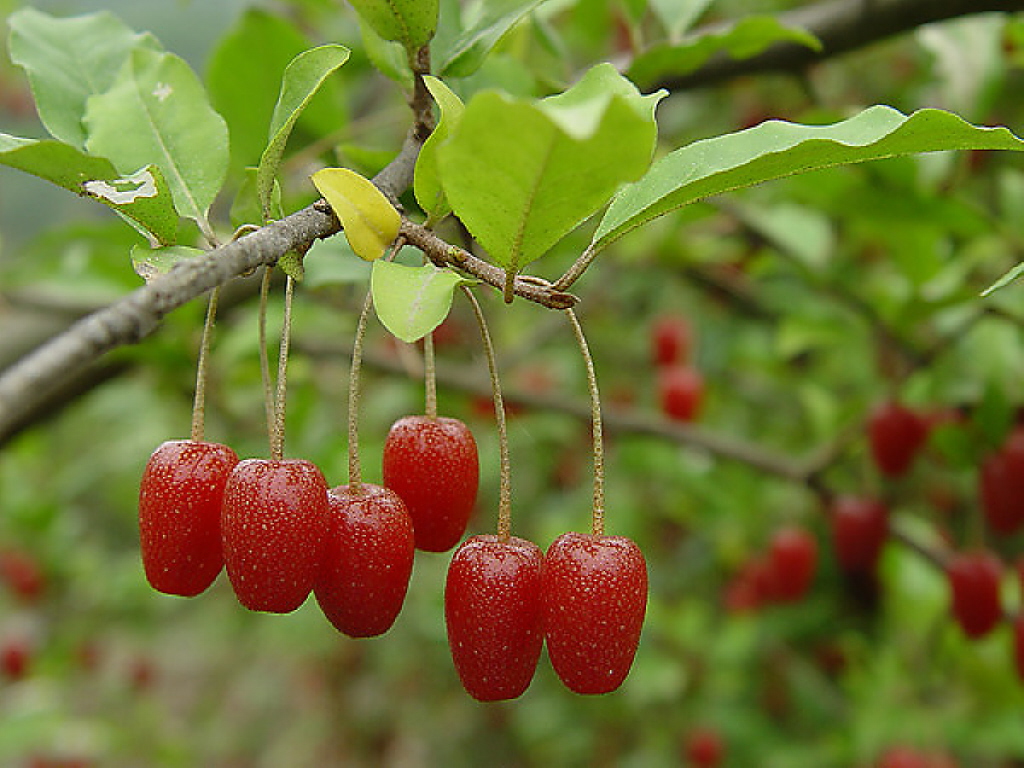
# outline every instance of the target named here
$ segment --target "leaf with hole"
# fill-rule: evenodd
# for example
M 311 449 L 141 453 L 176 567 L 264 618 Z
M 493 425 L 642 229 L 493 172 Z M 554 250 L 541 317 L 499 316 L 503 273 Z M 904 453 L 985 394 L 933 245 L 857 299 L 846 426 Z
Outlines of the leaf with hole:
M 432 331 L 446 318 L 450 310 L 454 292 L 459 286 L 476 283 L 448 269 L 441 269 L 431 264 L 413 267 L 378 260 L 373 266 L 371 285 L 374 307 L 381 322 L 393 335 L 409 343 L 415 342 Z
M 977 127 L 954 114 L 936 109 L 924 109 L 907 116 L 888 106 L 875 105 L 842 122 L 829 125 L 807 125 L 771 120 L 749 129 L 696 142 L 675 151 L 656 162 L 642 179 L 621 189 L 598 226 L 588 250 L 594 254 L 637 227 L 695 201 L 718 194 L 791 175 L 841 165 L 926 152 L 974 149 L 1024 150 L 1024 142 L 1004 127 Z
M 343 226 L 344 233 L 355 254 L 368 261 L 380 258 L 398 234 L 401 224 L 400 214 L 383 194 L 371 181 L 349 169 L 341 168 L 326 168 L 314 173 L 311 178 L 315 186 L 331 206 Z
M 109 91 L 88 100 L 85 120 L 89 134 L 86 147 L 89 153 L 108 157 L 123 174 L 150 164 L 159 166 L 168 182 L 177 211 L 197 221 L 204 221 L 207 210 L 221 188 L 228 165 L 228 133 L 226 123 L 211 107 L 201 83 L 186 63 L 175 55 L 138 48 L 132 52 Z
M 192 259 L 205 253 L 200 249 L 180 245 L 162 248 L 152 249 L 141 246 L 134 247 L 131 252 L 131 258 L 134 271 L 148 283 L 159 276 L 167 273 L 180 262 Z
M 270 124 L 269 143 L 261 157 L 257 172 L 257 189 L 264 221 L 271 219 L 274 182 L 287 141 L 298 118 L 328 77 L 346 62 L 349 56 L 349 49 L 339 45 L 326 45 L 300 53 L 286 68 L 281 85 L 281 89 Z
M 114 210 L 146 236 L 164 246 L 175 242 L 179 221 L 167 184 L 158 168 L 150 165 L 124 178 L 106 158 L 88 156 L 73 146 L 57 141 L 27 139 L 0 133 L 0 164 L 15 168 L 51 182 L 76 194 L 90 196 Z
M 438 160 L 444 191 L 455 212 L 497 264 L 514 273 L 549 250 L 558 241 L 606 204 L 620 185 L 643 174 L 649 166 L 657 134 L 653 111 L 662 94 L 643 96 L 608 63 L 590 69 L 582 80 L 565 93 L 539 101 L 511 98 L 492 90 L 475 94 L 450 138 L 438 147 Z

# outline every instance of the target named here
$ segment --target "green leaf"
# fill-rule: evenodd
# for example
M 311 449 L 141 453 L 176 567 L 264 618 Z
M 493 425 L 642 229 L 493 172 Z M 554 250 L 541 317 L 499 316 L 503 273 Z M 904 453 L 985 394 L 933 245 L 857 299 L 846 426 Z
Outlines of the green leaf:
M 295 57 L 310 48 L 311 44 L 296 27 L 283 16 L 258 9 L 248 9 L 212 52 L 207 69 L 206 79 L 212 105 L 225 119 L 230 129 L 232 173 L 238 173 L 248 166 L 255 166 L 267 144 L 268 132 L 285 69 Z M 299 127 L 307 126 L 311 134 L 322 135 L 343 124 L 345 113 L 339 105 L 338 90 L 330 80 L 318 91 L 319 95 L 305 108 L 299 121 Z
M 263 206 L 257 194 L 257 170 L 254 166 L 245 169 L 241 184 L 231 204 L 230 217 L 232 225 L 236 228 L 246 225 L 259 225 L 264 223 Z M 280 184 L 275 179 L 271 195 L 270 219 L 279 219 L 283 217 L 283 213 Z
M 42 178 L 77 194 L 93 197 L 117 212 L 148 236 L 162 244 L 170 244 L 175 241 L 179 222 L 167 184 L 158 168 L 149 165 L 124 179 L 108 159 L 87 155 L 71 145 L 52 140 L 39 141 L 0 134 L 0 163 Z
M 201 249 L 183 246 L 176 246 L 154 249 L 137 246 L 131 250 L 131 258 L 134 271 L 148 283 L 159 276 L 168 272 L 179 262 L 193 258 L 204 253 Z
M 954 114 L 934 109 L 922 109 L 908 117 L 890 107 L 877 105 L 837 124 L 818 126 L 804 125 L 772 120 L 742 131 L 696 142 L 675 151 L 655 163 L 643 178 L 619 191 L 594 234 L 589 250 L 595 253 L 641 225 L 695 201 L 721 193 L 788 176 L 834 166 L 931 151 L 974 149 L 1024 150 L 1024 142 L 1005 128 L 973 127 Z
M 386 40 L 379 35 L 368 25 L 363 24 L 360 31 L 364 51 L 374 67 L 387 77 L 409 90 L 413 88 L 414 79 L 410 65 L 409 58 L 401 44 Z
M 540 101 L 511 99 L 493 91 L 480 92 L 470 101 L 457 128 L 437 152 L 445 194 L 456 213 L 497 263 L 512 274 L 539 257 L 607 202 L 619 185 L 642 174 L 649 165 L 656 137 L 653 111 L 662 94 L 643 96 L 607 63 L 591 69 L 577 85 L 563 94 Z
M 464 112 L 464 104 L 441 80 L 428 76 L 425 80 L 426 85 L 440 108 L 441 114 L 437 125 L 422 147 L 416 163 L 414 183 L 414 190 L 417 201 L 427 215 L 427 226 L 431 226 L 449 213 L 451 209 L 443 190 L 438 168 L 437 152 L 439 145 L 444 142 L 459 123 Z
M 1007 286 L 1016 281 L 1024 271 L 1024 261 L 1013 267 L 991 285 L 982 292 L 981 296 L 986 297 L 994 292 Z
M 339 45 L 326 45 L 301 53 L 286 68 L 282 81 L 280 94 L 271 120 L 268 145 L 262 155 L 257 172 L 257 191 L 265 222 L 270 219 L 275 177 L 289 136 L 298 118 L 329 75 L 345 63 L 349 56 L 349 49 Z
M 27 72 L 39 117 L 52 136 L 79 149 L 84 148 L 87 135 L 82 121 L 89 97 L 104 92 L 111 86 L 131 51 L 137 47 L 160 48 L 152 36 L 137 34 L 108 12 L 63 19 L 50 16 L 27 6 L 9 16 L 11 59 Z
M 167 179 L 178 212 L 201 222 L 223 183 L 228 161 L 228 134 L 225 122 L 211 107 L 201 84 L 187 64 L 175 55 L 139 49 L 132 53 L 111 89 L 102 95 L 90 97 L 85 120 L 89 131 L 87 146 L 90 153 L 109 157 L 117 168 L 125 173 L 151 163 L 159 166 Z
M 380 258 L 398 234 L 401 222 L 399 213 L 385 196 L 371 181 L 348 169 L 342 168 L 325 168 L 313 174 L 312 181 L 320 193 L 329 203 L 342 224 L 346 237 L 356 254 L 368 261 Z
M 511 29 L 545 0 L 484 0 L 477 21 L 444 48 L 433 51 L 437 64 L 437 70 L 442 76 L 457 77 L 465 77 L 476 71 L 490 52 Z
M 699 17 L 700 17 L 715 0 L 652 0 L 649 4 L 651 9 L 662 23 L 671 39 L 676 39 L 688 30 Z
M 698 68 L 714 55 L 723 52 L 735 59 L 745 59 L 759 54 L 772 45 L 779 42 L 788 42 L 805 46 L 817 51 L 821 49 L 821 42 L 806 30 L 781 24 L 775 17 L 751 16 L 741 20 L 724 32 L 703 34 L 676 44 L 663 44 L 655 46 L 636 57 L 629 67 L 627 75 L 634 81 L 642 84 L 653 83 L 665 76 L 686 74 Z
M 392 334 L 406 342 L 413 343 L 435 329 L 447 316 L 450 310 L 455 289 L 462 285 L 472 284 L 476 282 L 447 269 L 441 269 L 431 264 L 414 267 L 378 260 L 373 265 L 371 280 L 374 307 L 381 322 Z
M 438 0 L 350 0 L 359 15 L 378 35 L 386 40 L 400 42 L 411 56 L 432 38 L 436 29 L 438 14 Z

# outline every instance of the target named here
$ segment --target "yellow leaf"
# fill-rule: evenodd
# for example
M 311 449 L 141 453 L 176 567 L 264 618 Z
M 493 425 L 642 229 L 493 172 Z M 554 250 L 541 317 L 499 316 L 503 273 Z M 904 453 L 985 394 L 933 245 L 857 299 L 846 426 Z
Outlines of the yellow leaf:
M 364 260 L 371 261 L 380 258 L 398 235 L 401 222 L 399 213 L 380 190 L 369 180 L 353 171 L 343 168 L 326 168 L 314 173 L 310 179 L 331 206 L 343 226 L 345 236 L 354 252 Z

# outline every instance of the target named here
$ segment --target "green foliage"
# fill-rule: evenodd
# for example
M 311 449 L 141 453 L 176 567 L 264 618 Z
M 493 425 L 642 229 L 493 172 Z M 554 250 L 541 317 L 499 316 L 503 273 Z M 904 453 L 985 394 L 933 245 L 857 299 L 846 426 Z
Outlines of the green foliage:
M 435 329 L 447 316 L 451 307 L 454 291 L 460 286 L 475 283 L 450 270 L 440 269 L 431 264 L 415 267 L 383 261 L 376 261 L 373 266 L 371 285 L 376 313 L 382 324 L 399 339 L 408 343 L 417 341 Z
M 366 23 L 383 39 L 402 43 L 410 56 L 433 37 L 436 28 L 438 11 L 438 0 L 351 0 L 352 4 Z

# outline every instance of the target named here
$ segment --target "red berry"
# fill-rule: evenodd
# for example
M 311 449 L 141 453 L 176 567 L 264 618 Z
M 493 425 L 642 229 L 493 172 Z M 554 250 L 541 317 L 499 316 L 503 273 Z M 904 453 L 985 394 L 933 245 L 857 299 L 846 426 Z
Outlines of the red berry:
M 222 444 L 184 440 L 165 442 L 154 451 L 145 468 L 140 485 L 139 506 L 140 550 L 147 578 L 153 588 L 168 595 L 195 596 L 207 589 L 223 568 L 220 522 L 223 493 L 228 478 L 239 459 L 232 449 Z
M 468 539 L 456 550 L 448 570 L 445 592 L 445 614 L 449 644 L 455 667 L 467 692 L 478 701 L 493 701 L 517 698 L 528 688 L 534 675 L 543 642 L 541 589 L 542 551 L 532 542 L 514 536 L 504 540 L 495 535 L 478 535 Z
M 455 545 L 464 533 L 475 504 L 479 480 L 479 467 L 476 443 L 468 427 L 460 420 L 446 417 L 408 416 L 397 421 L 390 429 L 383 451 L 383 481 L 385 486 L 395 491 L 404 502 L 412 519 L 417 549 L 435 552 L 446 551 Z
M 311 462 L 297 459 L 283 460 L 246 459 L 240 462 L 229 477 L 225 490 L 222 517 L 224 557 L 229 579 L 240 602 L 251 610 L 286 613 L 297 609 L 310 594 L 319 567 L 324 528 L 328 512 L 327 485 L 319 469 Z
M 373 637 L 384 633 L 392 626 L 402 607 L 407 590 L 414 559 L 414 537 L 412 523 L 404 504 L 395 492 L 378 485 L 362 483 L 357 486 L 345 485 L 332 489 L 328 495 L 329 511 L 326 526 L 321 568 L 314 588 L 316 598 L 327 619 L 341 632 L 351 637 Z
M 877 768 L 929 768 L 929 762 L 925 756 L 910 748 L 901 746 L 897 746 L 888 748 L 879 759 Z
M 917 455 L 927 440 L 929 432 L 929 423 L 926 418 L 896 401 L 888 401 L 878 406 L 872 413 L 868 422 L 868 430 L 871 453 L 876 465 L 883 474 L 892 477 L 902 476 L 908 471 Z
M 665 315 L 656 319 L 651 327 L 652 358 L 657 366 L 665 366 L 683 364 L 688 361 L 692 342 L 692 332 L 688 321 L 684 317 L 673 315 Z
M 979 476 L 979 493 L 987 522 L 993 531 L 1007 535 L 1015 533 L 1024 523 L 1024 430 L 1016 429 L 998 450 L 983 461 Z
M 809 590 L 813 580 L 817 562 L 817 543 L 813 536 L 803 529 L 793 527 L 780 530 L 773 537 L 770 545 L 769 556 L 777 598 L 782 601 L 792 602 L 802 600 Z
M 967 638 L 980 638 L 993 630 L 1002 618 L 1002 608 L 1000 598 L 1001 563 L 995 555 L 985 549 L 972 552 L 954 554 L 948 563 L 946 569 L 951 591 L 952 612 Z
M 704 385 L 703 377 L 696 369 L 685 366 L 672 366 L 659 369 L 657 382 L 660 406 L 663 413 L 671 419 L 679 421 L 693 421 L 699 412 L 703 397 Z
M 20 680 L 26 676 L 32 661 L 33 651 L 31 643 L 23 637 L 12 637 L 3 641 L 0 647 L 0 673 L 8 680 Z
M 645 559 L 635 543 L 626 537 L 573 533 L 566 533 L 554 540 L 545 557 L 542 572 L 542 588 L 545 637 L 551 662 L 561 681 L 575 693 L 588 694 L 608 693 L 619 687 L 627 675 L 636 652 L 645 615 L 648 583 Z
M 719 731 L 708 727 L 697 727 L 687 735 L 684 747 L 684 752 L 689 763 L 698 768 L 716 768 L 721 762 L 725 752 L 725 746 Z
M 25 603 L 34 603 L 41 597 L 46 585 L 46 577 L 39 563 L 32 555 L 25 551 L 16 549 L 7 549 L 0 552 L 0 577 L 12 594 Z
M 888 535 L 888 508 L 880 501 L 872 499 L 852 496 L 842 496 L 835 500 L 832 509 L 832 530 L 833 544 L 840 567 L 850 571 L 868 571 L 874 568 Z

